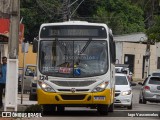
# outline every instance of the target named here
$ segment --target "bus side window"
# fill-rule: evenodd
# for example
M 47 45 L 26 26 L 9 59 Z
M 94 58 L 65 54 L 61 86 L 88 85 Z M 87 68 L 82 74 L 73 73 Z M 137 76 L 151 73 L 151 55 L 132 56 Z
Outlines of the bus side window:
M 111 62 L 114 63 L 116 62 L 116 50 L 114 49 L 116 49 L 115 45 L 115 41 L 113 41 L 113 37 L 110 33 L 109 35 L 109 39 L 110 47 L 110 54 L 111 52 L 110 56 Z

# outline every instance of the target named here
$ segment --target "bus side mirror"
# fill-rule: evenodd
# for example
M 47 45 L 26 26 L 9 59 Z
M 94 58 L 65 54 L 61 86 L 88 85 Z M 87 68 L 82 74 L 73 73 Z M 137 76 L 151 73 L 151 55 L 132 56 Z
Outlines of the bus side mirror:
M 33 42 L 33 46 L 32 51 L 33 53 L 37 53 L 38 51 L 38 39 L 36 38 L 34 38 Z

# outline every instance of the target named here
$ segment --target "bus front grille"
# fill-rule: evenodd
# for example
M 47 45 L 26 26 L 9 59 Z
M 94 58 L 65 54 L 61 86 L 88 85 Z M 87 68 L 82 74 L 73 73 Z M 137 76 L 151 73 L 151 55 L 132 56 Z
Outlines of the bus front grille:
M 56 89 L 60 92 L 71 92 L 71 89 Z M 88 92 L 90 90 L 88 89 L 76 89 L 76 92 Z
M 68 87 L 85 87 L 90 85 L 96 82 L 97 81 L 86 81 L 88 80 L 84 81 L 78 81 L 74 80 L 76 81 L 50 81 L 53 83 L 59 86 Z
M 61 95 L 62 99 L 65 100 L 83 100 L 84 99 L 86 95 Z

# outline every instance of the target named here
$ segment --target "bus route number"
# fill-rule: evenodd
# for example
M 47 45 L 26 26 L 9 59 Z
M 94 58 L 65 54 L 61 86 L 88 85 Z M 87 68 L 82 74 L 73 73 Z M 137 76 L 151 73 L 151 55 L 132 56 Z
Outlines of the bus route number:
M 48 80 L 48 76 L 46 76 L 40 75 L 40 80 Z

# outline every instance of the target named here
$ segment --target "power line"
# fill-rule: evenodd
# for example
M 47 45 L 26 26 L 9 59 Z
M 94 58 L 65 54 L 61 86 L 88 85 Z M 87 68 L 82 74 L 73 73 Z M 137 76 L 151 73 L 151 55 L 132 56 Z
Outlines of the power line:
M 62 5 L 57 2 L 59 1 L 55 1 L 52 3 L 50 3 L 50 7 L 45 1 L 43 4 L 42 0 L 36 0 L 36 1 L 38 5 L 48 16 L 59 15 L 63 14 L 62 7 Z M 58 3 L 58 7 L 57 5 Z
M 71 18 L 76 11 L 79 7 L 84 1 L 85 0 L 82 0 L 80 3 L 75 9 L 69 17 L 70 20 Z

